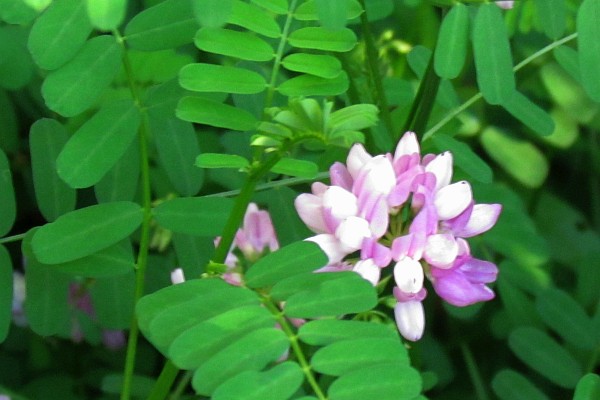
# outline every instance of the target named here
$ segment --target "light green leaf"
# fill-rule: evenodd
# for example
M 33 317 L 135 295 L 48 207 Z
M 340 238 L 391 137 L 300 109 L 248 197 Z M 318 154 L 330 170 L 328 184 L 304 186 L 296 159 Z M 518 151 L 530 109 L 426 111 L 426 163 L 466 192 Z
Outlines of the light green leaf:
M 89 40 L 75 57 L 61 68 L 50 73 L 42 85 L 42 94 L 47 105 L 51 109 L 66 117 L 74 116 L 86 110 L 94 104 L 109 85 L 120 68 L 121 62 L 121 48 L 116 42 L 114 36 L 102 35 Z
M 333 400 L 347 400 L 366 399 L 389 400 L 413 400 L 421 391 L 421 377 L 417 371 L 409 367 L 399 367 L 393 364 L 381 364 L 356 370 L 342 376 L 332 383 L 328 391 L 328 399 Z
M 385 364 L 396 365 L 397 367 L 409 365 L 409 357 L 406 349 L 398 338 L 393 339 L 367 338 L 358 337 L 353 339 L 340 341 L 331 344 L 316 351 L 311 360 L 311 364 L 315 371 L 334 376 L 339 376 L 347 374 L 359 369 L 379 364 Z
M 131 202 L 116 202 L 91 206 L 64 214 L 55 221 L 45 225 L 37 230 L 32 239 L 32 245 L 34 253 L 40 262 L 48 264 L 56 264 L 81 258 L 106 248 L 129 236 L 142 222 L 142 211 L 139 205 Z
M 187 198 L 178 198 L 166 201 L 158 205 L 154 210 L 154 214 L 157 222 L 163 227 L 179 233 L 185 233 L 197 236 L 218 236 L 221 232 L 227 220 L 233 206 L 233 201 L 225 198 L 214 198 L 191 197 Z
M 272 38 L 279 38 L 281 35 L 281 30 L 275 19 L 255 5 L 238 0 L 234 0 L 233 4 L 232 13 L 230 14 L 228 22 L 234 25 L 240 26 L 256 33 Z
M 132 201 L 137 193 L 140 172 L 139 141 L 136 137 L 132 142 L 121 158 L 104 176 L 94 187 L 95 195 L 99 203 L 107 203 L 115 201 Z
M 315 0 L 316 9 L 321 25 L 328 29 L 335 30 L 344 28 L 347 21 L 347 15 L 349 7 L 348 1 L 344 0 L 335 1 L 325 0 Z
M 553 146 L 562 149 L 569 148 L 576 141 L 579 136 L 579 126 L 572 116 L 562 109 L 558 108 L 551 110 L 550 114 L 553 121 L 556 123 L 552 134 L 548 136 L 543 137 L 544 140 Z
M 549 400 L 549 398 L 524 376 L 519 373 L 509 369 L 503 369 L 495 375 L 492 381 L 492 387 L 496 395 L 502 400 Z
M 557 40 L 563 36 L 566 26 L 567 17 L 566 12 L 567 11 L 565 3 L 563 0 L 535 0 L 535 6 L 537 10 L 537 16 L 544 32 L 550 39 Z
M 476 153 L 472 151 L 470 147 L 464 143 L 458 141 L 447 135 L 437 134 L 431 138 L 439 151 L 451 151 L 455 164 L 476 180 L 483 183 L 491 183 L 493 178 L 493 172 L 489 165 L 479 157 Z
M 484 99 L 491 104 L 502 104 L 512 96 L 516 86 L 514 77 L 511 52 L 505 25 L 499 7 L 492 3 L 485 3 L 480 6 L 475 18 L 472 36 L 475 63 L 477 74 L 477 82 Z
M 93 305 L 98 321 L 102 328 L 115 330 L 122 329 L 127 329 L 130 325 L 134 310 L 135 286 L 135 275 L 132 268 L 126 273 L 111 277 L 100 278 L 96 280 L 90 290 Z
M 600 378 L 597 374 L 589 373 L 580 379 L 577 385 L 573 399 L 574 400 L 594 400 L 600 397 Z
M 0 245 L 0 287 L 4 288 L 0 292 L 0 343 L 2 343 L 8 334 L 9 329 L 12 317 L 13 293 L 13 274 L 11 258 L 6 248 L 2 245 Z
M 215 400 L 287 400 L 298 390 L 304 379 L 304 375 L 301 369 L 297 363 L 286 361 L 264 372 L 249 371 L 243 372 L 228 380 L 217 388 L 214 393 L 212 399 Z
M 303 53 L 294 53 L 285 57 L 282 61 L 282 65 L 287 69 L 291 71 L 305 73 L 328 79 L 332 79 L 339 75 L 342 72 L 341 63 L 337 58 L 329 55 L 322 55 Z
M 251 332 L 222 350 L 200 367 L 196 372 L 192 380 L 192 384 L 197 393 L 210 396 L 220 384 L 242 372 L 251 371 L 261 371 L 267 364 L 276 360 L 285 352 L 289 345 L 288 339 L 282 331 L 274 328 L 264 328 Z
M 168 114 L 158 112 L 158 110 L 148 112 L 151 131 L 155 143 L 159 158 L 161 164 L 178 193 L 184 196 L 192 196 L 198 193 L 203 183 L 204 173 L 193 166 L 195 158 L 200 152 L 197 135 L 191 123 L 183 121 Z
M 199 63 L 197 64 L 190 64 L 182 68 L 179 74 L 179 81 L 182 87 L 189 90 L 203 92 L 220 92 L 246 94 L 260 93 L 266 89 L 267 84 L 263 76 L 255 72 L 246 69 L 212 64 Z
M 205 153 L 200 155 L 196 158 L 195 165 L 201 168 L 230 168 L 241 169 L 249 166 L 249 161 L 245 158 L 241 156 L 232 154 L 210 153 Z
M 249 33 L 220 28 L 201 28 L 196 34 L 194 41 L 195 45 L 201 50 L 249 61 L 270 61 L 274 56 L 274 49 L 265 41 L 256 36 Z
M 136 136 L 141 119 L 138 108 L 131 101 L 125 100 L 105 106 L 83 125 L 78 130 L 69 140 L 62 150 L 56 162 L 58 175 L 72 188 L 84 188 L 96 184 L 117 162 L 127 150 Z
M 52 119 L 40 119 L 31 126 L 29 139 L 34 187 L 38 206 L 42 214 L 47 221 L 53 221 L 61 215 L 74 209 L 76 200 L 76 191 L 65 184 L 59 177 L 56 171 L 56 160 L 60 152 L 68 140 L 67 130 L 58 122 Z
M 33 24 L 29 38 L 28 47 L 36 63 L 42 68 L 48 70 L 54 70 L 73 58 L 77 52 L 81 49 L 92 30 L 92 26 L 86 12 L 86 3 L 79 0 L 54 0 L 48 8 Z
M 597 346 L 596 337 L 591 319 L 586 314 L 584 309 L 570 296 L 564 291 L 557 289 L 549 289 L 541 293 L 536 300 L 536 307 L 539 314 L 546 324 L 561 336 L 566 341 L 576 347 L 581 349 L 592 350 Z
M 306 27 L 293 31 L 288 38 L 288 42 L 293 46 L 299 48 L 313 49 L 337 52 L 346 52 L 350 50 L 356 45 L 357 41 L 356 36 L 352 30 L 346 28 L 334 31 L 319 27 Z
M 291 276 L 305 272 L 311 272 L 327 264 L 327 257 L 316 243 L 302 241 L 288 245 L 262 258 L 253 265 L 246 274 L 246 284 L 252 288 L 258 288 L 271 286 L 283 279 Z
M 320 19 L 316 0 L 306 0 L 297 7 L 294 13 L 294 18 L 300 21 L 316 21 Z M 334 3 L 343 2 L 347 5 L 337 6 L 344 9 L 343 14 L 347 20 L 356 19 L 362 14 L 363 10 L 359 0 L 342 0 Z M 367 1 L 367 9 L 374 4 L 374 0 Z M 339 27 L 343 29 L 343 25 Z
M 289 79 L 281 84 L 278 88 L 278 91 L 282 94 L 289 97 L 300 96 L 333 96 L 341 94 L 347 91 L 349 86 L 348 76 L 343 72 L 333 79 L 327 79 L 312 75 L 305 74 Z
M 186 121 L 239 131 L 246 131 L 254 129 L 258 122 L 252 114 L 245 110 L 204 98 L 194 97 L 184 97 L 178 104 L 176 112 L 177 117 Z
M 0 150 L 0 204 L 2 205 L 0 208 L 0 236 L 3 236 L 9 232 L 16 218 L 16 203 L 9 162 L 6 156 L 2 150 Z
M 440 77 L 448 79 L 454 79 L 459 75 L 463 67 L 466 58 L 467 50 L 469 26 L 469 11 L 467 6 L 462 3 L 455 3 L 444 18 L 441 25 L 435 50 L 434 67 L 436 72 Z
M 333 112 L 329 116 L 327 123 L 327 128 L 332 132 L 351 130 L 362 130 L 373 126 L 377 123 L 379 110 L 375 105 L 369 104 L 354 104 Z
M 320 346 L 328 345 L 332 343 L 360 338 L 368 338 L 387 341 L 392 340 L 398 340 L 398 335 L 397 330 L 389 325 L 372 323 L 363 321 L 329 319 L 321 319 L 307 322 L 301 326 L 298 332 L 298 337 L 304 342 L 311 345 Z
M 569 352 L 548 335 L 544 332 L 538 329 L 529 327 L 521 327 L 514 330 L 509 337 L 509 346 L 516 356 L 533 369 L 557 385 L 564 388 L 571 389 L 575 387 L 579 379 L 582 375 L 581 367 Z
M 0 64 L 0 86 L 9 90 L 15 90 L 23 87 L 28 84 L 33 76 L 34 68 L 34 64 L 30 54 L 26 49 L 27 35 L 27 31 L 18 26 L 2 26 L 0 29 L 0 60 L 3 60 Z
M 38 12 L 32 8 L 24 1 L 4 0 L 0 0 L 0 19 L 10 24 L 28 25 L 38 16 Z
M 130 243 L 126 242 L 113 245 L 85 257 L 70 261 L 53 265 L 53 268 L 67 275 L 84 277 L 89 278 L 105 278 L 128 273 L 133 271 L 135 264 Z
M 554 122 L 550 116 L 541 108 L 531 101 L 525 96 L 518 91 L 514 91 L 512 96 L 502 103 L 502 105 L 506 110 L 539 135 L 546 136 L 551 135 L 555 128 Z
M 272 12 L 276 14 L 287 14 L 289 6 L 288 5 L 288 0 L 250 0 L 255 4 L 264 8 L 267 10 Z
M 198 24 L 193 12 L 192 2 L 179 0 L 166 0 L 137 14 L 127 25 L 125 29 L 125 38 L 128 45 L 135 49 L 147 51 L 163 50 L 172 48 L 193 42 L 193 37 L 198 28 Z
M 549 167 L 547 159 L 541 151 L 531 143 L 514 137 L 507 134 L 494 127 L 490 127 L 485 129 L 480 138 L 483 146 L 487 153 L 507 172 L 527 187 L 534 188 L 540 187 L 544 182 L 548 174 Z
M 87 14 L 93 26 L 99 30 L 104 31 L 111 31 L 119 27 L 119 26 L 123 21 L 127 6 L 127 0 L 86 0 Z
M 192 4 L 194 15 L 201 26 L 218 28 L 226 24 L 232 11 L 233 0 L 204 0 L 202 1 L 193 1 Z
M 600 25 L 598 22 L 600 19 L 600 0 L 584 0 L 579 8 L 577 12 L 577 23 L 579 62 L 581 73 L 582 84 L 587 94 L 596 102 L 600 102 L 600 73 L 597 66 L 600 65 L 600 42 L 598 39 L 600 36 Z
M 271 169 L 272 172 L 280 174 L 304 178 L 309 179 L 313 179 L 317 176 L 318 172 L 318 165 L 311 161 L 301 160 L 289 158 L 283 158 L 275 164 Z

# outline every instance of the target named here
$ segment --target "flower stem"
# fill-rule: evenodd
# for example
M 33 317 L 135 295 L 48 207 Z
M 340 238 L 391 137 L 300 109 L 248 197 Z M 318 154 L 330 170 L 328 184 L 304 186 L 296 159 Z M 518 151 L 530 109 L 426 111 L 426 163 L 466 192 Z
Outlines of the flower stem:
M 481 400 L 490 400 L 489 396 L 485 387 L 484 382 L 482 378 L 478 368 L 476 362 L 470 349 L 466 343 L 462 342 L 460 345 L 461 349 L 467 368 L 470 377 L 475 390 L 476 395 L 476 399 Z
M 141 236 L 135 270 L 136 276 L 134 299 L 134 305 L 143 296 L 145 276 L 148 258 L 150 239 L 150 228 L 152 216 L 150 172 L 148 142 L 149 130 L 148 119 L 140 97 L 129 58 L 127 48 L 121 35 L 115 31 L 115 36 L 123 51 L 123 65 L 132 97 L 141 114 L 141 124 L 138 132 L 142 188 L 142 196 L 143 218 L 141 229 Z M 122 390 L 121 395 L 121 400 L 126 400 L 130 398 L 135 362 L 135 358 L 139 333 L 139 328 L 135 314 L 132 318 L 128 340 Z
M 27 233 L 21 233 L 23 234 L 19 234 L 2 238 L 0 238 L 0 244 L 15 242 L 21 240 L 25 237 Z
M 167 360 L 150 394 L 146 400 L 162 400 L 166 399 L 173 381 L 174 381 L 180 370 L 169 360 Z

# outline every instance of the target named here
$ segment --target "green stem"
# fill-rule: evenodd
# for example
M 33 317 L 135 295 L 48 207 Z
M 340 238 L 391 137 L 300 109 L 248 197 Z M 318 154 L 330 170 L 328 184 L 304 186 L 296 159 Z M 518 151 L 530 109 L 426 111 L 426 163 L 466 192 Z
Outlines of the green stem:
M 187 371 L 177 384 L 177 386 L 169 398 L 169 400 L 178 400 L 181 396 L 185 390 L 191 380 L 193 376 L 193 372 L 191 371 Z
M 441 120 L 431 128 L 425 132 L 422 141 L 426 140 L 453 119 L 483 97 L 481 93 L 477 93 L 477 94 L 468 99 L 467 101 L 450 112 Z M 538 58 L 553 50 L 553 49 L 573 40 L 578 36 L 576 32 L 546 46 L 522 61 L 513 68 L 514 73 L 518 71 Z
M 127 48 L 123 39 L 118 32 L 114 33 L 123 50 L 123 64 L 132 97 L 141 114 L 141 124 L 138 133 L 140 152 L 140 160 L 142 187 L 142 197 L 143 217 L 140 242 L 136 265 L 136 277 L 134 297 L 134 305 L 143 296 L 145 276 L 147 266 L 150 240 L 150 228 L 152 217 L 149 156 L 148 145 L 149 128 L 148 121 L 134 77 L 133 71 L 129 60 Z M 130 396 L 135 364 L 135 359 L 139 334 L 139 328 L 135 315 L 133 315 L 129 334 L 121 396 L 121 400 L 128 400 Z
M 273 302 L 269 297 L 263 296 L 263 303 L 267 308 L 276 318 L 283 331 L 288 337 L 292 349 L 302 370 L 303 371 L 308 382 L 319 400 L 327 400 L 326 396 L 316 380 L 311 367 L 298 341 L 298 337 L 288 321 L 285 317 L 280 309 Z
M 28 233 L 21 233 L 23 234 L 19 234 L 2 238 L 0 238 L 0 244 L 15 242 L 23 239 L 27 234 Z
M 467 367 L 467 369 L 476 393 L 476 398 L 479 400 L 490 400 L 482 378 L 478 368 L 475 360 L 469 348 L 465 343 L 461 343 L 460 347 Z
M 148 395 L 148 400 L 164 400 L 169 393 L 170 388 L 172 384 L 179 372 L 179 369 L 169 360 L 168 360 L 162 370 L 149 396 Z

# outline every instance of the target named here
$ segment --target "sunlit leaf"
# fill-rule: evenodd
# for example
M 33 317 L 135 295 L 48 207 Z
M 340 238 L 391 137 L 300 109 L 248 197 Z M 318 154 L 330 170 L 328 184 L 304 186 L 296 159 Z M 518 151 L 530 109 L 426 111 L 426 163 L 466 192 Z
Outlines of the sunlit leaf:
M 294 47 L 339 52 L 345 52 L 351 50 L 355 45 L 357 40 L 356 36 L 352 30 L 346 28 L 339 30 L 332 31 L 321 27 L 306 27 L 293 31 L 288 38 L 289 43 Z
M 281 29 L 275 20 L 268 14 L 255 5 L 238 0 L 234 0 L 231 14 L 230 14 L 228 22 L 231 24 L 240 26 L 256 33 L 272 38 L 278 38 L 281 34 Z
M 158 205 L 154 210 L 154 214 L 157 221 L 160 225 L 175 232 L 184 233 L 199 236 L 218 236 L 223 228 L 234 203 L 230 199 L 224 198 L 215 198 L 189 197 L 187 198 L 178 198 L 166 201 Z
M 256 36 L 249 33 L 220 28 L 201 28 L 196 34 L 193 41 L 200 50 L 251 61 L 270 61 L 274 56 L 274 49 L 265 41 Z
M 332 79 L 339 75 L 342 71 L 341 64 L 339 60 L 333 56 L 302 53 L 294 53 L 285 57 L 282 61 L 282 65 L 287 69 L 291 71 L 306 73 L 324 78 Z
M 593 400 L 600 397 L 600 378 L 597 374 L 589 373 L 584 376 L 581 379 L 577 384 L 573 400 Z
M 310 161 L 294 159 L 290 158 L 283 158 L 275 164 L 271 169 L 271 171 L 280 174 L 292 176 L 301 177 L 309 179 L 313 179 L 317 176 L 318 172 L 318 165 Z
M 466 57 L 468 40 L 469 22 L 469 12 L 467 6 L 461 3 L 456 3 L 444 18 L 441 25 L 435 52 L 435 61 L 434 65 L 436 73 L 442 78 L 453 79 L 459 75 L 463 67 Z
M 218 28 L 226 24 L 232 11 L 233 0 L 204 0 L 202 1 L 194 1 L 192 4 L 194 15 L 201 26 Z
M 306 0 L 297 7 L 294 13 L 294 18 L 301 21 L 315 21 L 319 20 L 319 12 L 316 0 Z M 361 4 L 358 0 L 342 0 L 334 3 L 347 3 L 344 5 L 338 6 L 341 12 L 343 8 L 343 15 L 346 20 L 357 19 L 363 11 Z M 375 1 L 370 0 L 366 3 L 368 8 L 371 7 Z M 343 25 L 338 26 L 338 28 L 343 28 L 345 24 L 345 20 Z M 331 12 L 331 10 L 327 10 L 324 12 Z M 341 20 L 336 22 L 341 24 Z M 327 27 L 332 29 L 333 26 Z M 331 16 L 327 18 L 333 18 Z
M 288 0 L 250 0 L 255 4 L 264 8 L 274 13 L 279 14 L 286 14 L 288 11 Z
M 237 155 L 231 154 L 210 153 L 206 153 L 198 156 L 195 161 L 195 166 L 202 168 L 231 168 L 240 169 L 249 166 L 249 161 L 245 158 Z
M 245 94 L 259 93 L 266 89 L 267 84 L 263 76 L 255 72 L 242 68 L 202 63 L 190 64 L 181 69 L 179 76 L 179 81 L 182 87 L 189 90 L 203 92 L 221 92 Z
M 346 92 L 349 86 L 348 76 L 344 73 L 340 73 L 337 77 L 330 79 L 322 78 L 317 76 L 304 74 L 287 80 L 278 87 L 278 91 L 282 94 L 289 97 L 296 96 L 329 96 L 338 95 Z
M 239 131 L 246 131 L 254 129 L 258 122 L 254 116 L 247 111 L 230 105 L 199 97 L 184 97 L 177 105 L 176 115 L 180 118 L 186 121 Z
M 345 27 L 347 20 L 347 14 L 349 6 L 348 1 L 344 0 L 337 1 L 321 0 L 315 0 L 317 13 L 322 26 L 328 29 L 337 30 Z
M 372 323 L 361 321 L 329 319 L 322 319 L 308 322 L 300 327 L 298 334 L 299 338 L 304 342 L 313 345 L 327 345 L 339 341 L 360 338 L 368 338 L 386 340 L 398 339 L 398 335 L 397 330 L 389 325 Z
M 86 0 L 87 12 L 89 18 L 93 26 L 98 29 L 104 31 L 111 31 L 117 28 L 123 21 L 127 6 L 127 0 Z
M 595 101 L 600 102 L 600 73 L 597 66 L 600 65 L 600 42 L 597 37 L 600 37 L 600 24 L 597 23 L 600 19 L 600 0 L 584 0 L 577 12 L 577 25 L 579 61 L 583 86 L 589 96 Z

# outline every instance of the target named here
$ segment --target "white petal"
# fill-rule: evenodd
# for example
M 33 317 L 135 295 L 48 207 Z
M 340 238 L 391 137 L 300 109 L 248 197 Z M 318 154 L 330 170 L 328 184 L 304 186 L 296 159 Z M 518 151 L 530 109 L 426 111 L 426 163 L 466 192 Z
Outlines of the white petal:
M 453 235 L 449 234 L 435 234 L 429 236 L 424 250 L 424 257 L 427 262 L 433 266 L 439 268 L 450 268 L 458 255 L 459 247 Z
M 381 273 L 381 269 L 374 263 L 372 259 L 360 260 L 354 267 L 353 271 L 357 272 L 360 275 L 366 280 L 370 282 L 374 287 L 379 281 Z
M 342 248 L 349 253 L 360 249 L 362 245 L 363 240 L 371 236 L 371 232 L 369 228 L 369 224 L 365 219 L 358 217 L 349 217 L 342 221 L 336 230 L 335 235 L 339 240 L 342 245 Z
M 447 151 L 439 155 L 426 165 L 425 171 L 433 173 L 436 177 L 436 185 L 435 190 L 437 191 L 443 187 L 449 185 L 452 177 L 453 169 L 453 158 L 452 153 Z
M 386 195 L 389 194 L 396 184 L 396 176 L 391 162 L 385 155 L 379 155 L 372 158 L 364 167 L 364 173 L 366 173 L 364 185 L 364 190 L 381 193 Z
M 402 137 L 399 142 L 396 148 L 394 156 L 394 160 L 398 159 L 404 155 L 409 155 L 415 153 L 420 153 L 420 149 L 418 141 L 415 132 L 406 132 Z
M 358 212 L 358 199 L 354 194 L 338 186 L 332 186 L 323 194 L 323 207 L 331 209 L 331 212 L 334 217 L 340 220 L 344 219 L 350 216 L 355 216 Z
M 360 170 L 372 157 L 365 149 L 362 144 L 356 143 L 358 144 L 353 145 L 348 155 L 346 164 L 347 164 L 348 171 L 353 178 L 356 179 Z
M 322 198 L 312 194 L 304 193 L 296 197 L 294 204 L 299 215 L 303 222 L 313 231 L 317 233 L 324 233 L 328 232 L 323 216 Z
M 467 223 L 460 232 L 456 233 L 458 236 L 468 238 L 482 233 L 492 228 L 495 224 L 498 218 L 502 208 L 502 206 L 498 204 L 476 204 Z
M 394 308 L 394 313 L 398 329 L 403 337 L 411 341 L 417 341 L 422 337 L 425 325 L 425 321 L 424 310 L 421 302 L 417 301 L 410 301 L 406 302 L 398 302 Z
M 349 252 L 345 252 L 342 247 L 342 246 L 335 236 L 331 234 L 321 234 L 306 239 L 307 241 L 311 241 L 317 244 L 321 249 L 327 255 L 329 260 L 328 264 L 335 264 L 340 262 Z
M 177 268 L 171 272 L 171 280 L 173 284 L 177 284 L 185 282 L 185 279 L 183 271 L 181 268 Z
M 461 181 L 441 188 L 435 195 L 434 202 L 439 220 L 447 220 L 456 217 L 468 207 L 472 200 L 472 191 L 469 183 L 465 181 Z
M 419 261 L 417 261 L 409 257 L 405 257 L 396 263 L 393 271 L 394 275 L 395 281 L 399 289 L 406 293 L 417 293 L 423 288 L 424 274 L 423 269 Z

